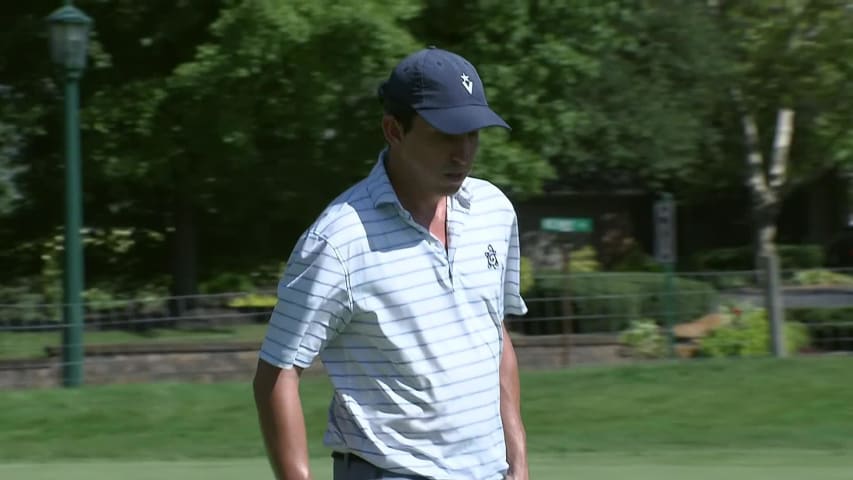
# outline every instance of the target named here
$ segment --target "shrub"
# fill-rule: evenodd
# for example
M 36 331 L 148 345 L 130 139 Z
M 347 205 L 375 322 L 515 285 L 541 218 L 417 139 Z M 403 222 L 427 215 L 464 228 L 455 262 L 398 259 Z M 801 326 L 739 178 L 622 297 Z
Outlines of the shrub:
M 827 324 L 831 323 L 836 324 L 849 324 L 853 325 L 853 307 L 842 307 L 838 308 L 790 308 L 786 310 L 787 319 L 808 325 L 812 325 Z
M 650 358 L 660 358 L 664 356 L 666 352 L 666 339 L 662 333 L 660 328 L 654 320 L 651 319 L 633 320 L 628 329 L 623 332 L 620 338 L 621 342 L 632 348 L 633 352 L 643 357 Z
M 795 285 L 812 285 L 835 286 L 849 286 L 853 285 L 853 276 L 847 275 L 829 270 L 825 269 L 808 269 L 795 272 L 790 282 Z
M 83 293 L 83 300 L 88 311 L 95 311 L 93 312 L 109 310 L 124 302 L 119 302 L 111 292 L 103 288 L 95 287 L 86 289 Z
M 37 292 L 35 285 L 39 279 L 20 279 L 14 283 L 0 286 L 0 326 L 13 326 L 17 327 L 42 325 L 49 323 L 60 324 L 62 312 L 59 305 L 49 303 L 43 294 Z
M 522 295 L 526 295 L 535 285 L 535 268 L 532 261 L 528 257 L 522 256 L 520 262 L 520 291 Z
M 750 245 L 737 247 L 707 250 L 694 255 L 690 262 L 694 269 L 701 271 L 752 270 L 756 269 L 754 247 Z M 782 269 L 804 269 L 819 268 L 825 264 L 825 256 L 822 247 L 818 245 L 778 245 L 777 249 Z
M 785 269 L 805 269 L 818 268 L 824 266 L 826 261 L 824 249 L 819 245 L 780 245 L 778 248 L 780 259 L 781 267 Z
M 527 318 L 564 316 L 568 313 L 573 317 L 574 331 L 578 333 L 622 331 L 628 327 L 631 321 L 645 318 L 657 320 L 659 324 L 665 323 L 664 294 L 665 274 L 649 273 L 599 273 L 571 275 L 567 278 L 554 273 L 540 277 L 535 291 L 537 302 L 529 302 L 531 310 Z M 673 285 L 675 289 L 674 310 L 676 323 L 692 320 L 705 314 L 717 303 L 717 291 L 705 282 L 676 277 Z M 569 296 L 571 312 L 565 311 L 562 298 Z
M 610 270 L 616 272 L 663 272 L 663 266 L 636 244 L 633 244 L 631 248 L 627 251 L 611 265 Z
M 711 357 L 745 357 L 766 356 L 770 354 L 770 328 L 766 310 L 762 308 L 747 307 L 747 309 L 724 312 L 723 314 L 733 316 L 725 326 L 715 330 L 699 341 L 699 351 L 700 355 Z M 785 330 L 784 334 L 787 352 L 796 353 L 809 345 L 810 341 L 807 330 L 803 324 L 789 321 L 785 323 Z
M 227 306 L 234 308 L 263 309 L 274 308 L 278 298 L 274 295 L 268 295 L 253 293 L 236 297 L 228 301 Z
M 573 273 L 590 273 L 600 271 L 600 264 L 597 259 L 597 254 L 595 249 L 591 246 L 585 246 L 572 252 L 569 259 L 569 270 Z
M 200 284 L 199 289 L 201 293 L 206 294 L 234 293 L 241 292 L 250 292 L 254 290 L 254 286 L 251 277 L 245 274 L 227 272 L 216 275 Z
M 835 350 L 848 351 L 853 350 L 853 308 L 849 307 L 839 308 L 791 308 L 786 310 L 786 320 L 803 324 L 807 330 L 811 338 L 813 346 L 828 350 Z

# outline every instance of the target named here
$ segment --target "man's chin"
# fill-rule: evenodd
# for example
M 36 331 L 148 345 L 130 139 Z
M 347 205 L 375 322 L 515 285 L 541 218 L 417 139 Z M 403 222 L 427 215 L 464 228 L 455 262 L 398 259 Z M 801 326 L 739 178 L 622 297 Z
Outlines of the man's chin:
M 449 195 L 458 192 L 468 175 L 462 174 L 456 175 L 445 175 L 441 186 L 444 191 L 444 194 Z
M 456 194 L 461 188 L 464 181 L 462 182 L 457 182 L 453 183 L 449 182 L 445 182 L 441 187 L 440 192 L 443 195 L 447 196 Z

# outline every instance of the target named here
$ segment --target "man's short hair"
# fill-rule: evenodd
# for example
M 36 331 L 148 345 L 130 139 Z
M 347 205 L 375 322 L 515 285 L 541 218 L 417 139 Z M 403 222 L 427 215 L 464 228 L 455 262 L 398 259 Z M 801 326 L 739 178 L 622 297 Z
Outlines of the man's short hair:
M 403 129 L 404 133 L 408 133 L 411 129 L 413 124 L 414 118 L 417 113 L 413 107 L 405 103 L 392 98 L 384 94 L 384 89 L 380 86 L 378 93 L 379 100 L 383 107 L 384 113 L 392 116 L 400 123 Z

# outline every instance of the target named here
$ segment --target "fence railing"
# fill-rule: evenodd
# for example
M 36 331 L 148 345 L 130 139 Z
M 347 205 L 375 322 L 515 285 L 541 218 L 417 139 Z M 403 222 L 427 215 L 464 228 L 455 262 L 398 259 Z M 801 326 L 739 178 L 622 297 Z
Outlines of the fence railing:
M 759 272 L 698 272 L 676 273 L 670 293 L 663 273 L 583 273 L 539 276 L 524 295 L 530 311 L 525 317 L 507 319 L 509 328 L 519 338 L 575 337 L 575 342 L 584 337 L 607 338 L 625 348 L 643 350 L 645 342 L 665 341 L 670 330 L 681 351 L 690 355 L 742 353 L 745 343 L 757 341 L 749 336 L 761 335 L 761 319 L 740 318 L 765 302 Z M 275 297 L 275 290 L 263 292 L 115 300 L 86 302 L 84 339 L 87 363 L 113 355 L 171 350 L 200 351 L 245 351 L 248 359 L 263 337 Z M 853 352 L 853 270 L 785 271 L 783 272 L 784 309 L 797 352 Z M 10 369 L 41 362 L 60 362 L 63 340 L 62 304 L 0 304 L 0 369 Z M 205 374 L 221 373 L 225 366 L 207 365 Z M 627 332 L 640 345 L 625 344 Z M 649 331 L 640 335 L 642 327 Z

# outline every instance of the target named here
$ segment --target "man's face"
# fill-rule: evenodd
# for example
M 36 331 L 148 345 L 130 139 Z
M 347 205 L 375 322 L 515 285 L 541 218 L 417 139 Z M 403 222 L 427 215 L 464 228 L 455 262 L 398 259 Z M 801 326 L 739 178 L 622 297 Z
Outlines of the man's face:
M 479 132 L 475 131 L 459 135 L 451 135 L 440 132 L 416 115 L 410 130 L 401 137 L 400 148 L 406 168 L 420 184 L 423 190 L 442 196 L 451 195 L 457 192 L 472 168 L 479 144 Z

